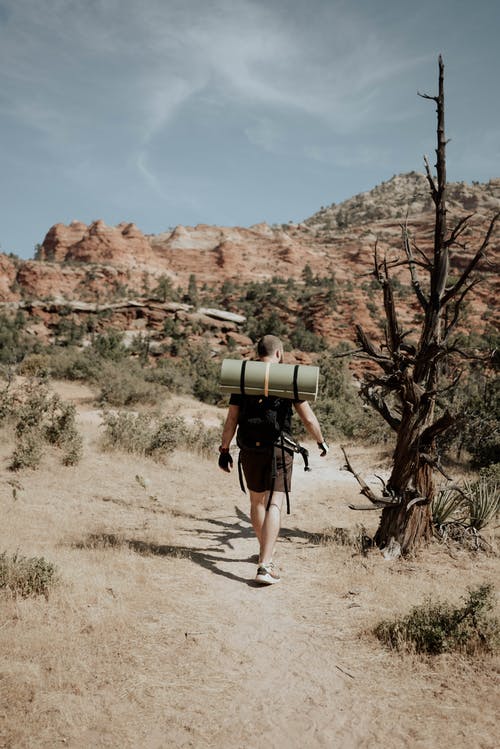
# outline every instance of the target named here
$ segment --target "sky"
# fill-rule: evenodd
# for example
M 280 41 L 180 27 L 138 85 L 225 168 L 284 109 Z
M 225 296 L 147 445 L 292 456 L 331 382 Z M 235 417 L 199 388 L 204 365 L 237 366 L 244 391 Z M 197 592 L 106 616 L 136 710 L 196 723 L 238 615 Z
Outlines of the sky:
M 226 0 L 0 0 L 0 250 L 29 259 L 53 223 L 102 219 L 109 225 L 133 221 L 146 234 L 157 234 L 179 224 L 251 225 L 266 220 L 269 224 L 303 220 L 325 206 L 370 189 L 400 172 L 424 171 L 423 156 L 433 159 L 436 139 L 435 104 L 416 95 L 437 93 L 438 54 L 444 58 L 449 181 L 483 182 L 500 175 L 500 2 L 494 0 Z

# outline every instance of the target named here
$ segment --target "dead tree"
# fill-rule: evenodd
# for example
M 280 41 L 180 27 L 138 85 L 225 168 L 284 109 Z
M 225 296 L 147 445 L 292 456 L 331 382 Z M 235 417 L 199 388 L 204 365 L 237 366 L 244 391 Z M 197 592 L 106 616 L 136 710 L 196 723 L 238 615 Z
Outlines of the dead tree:
M 493 217 L 480 246 L 455 283 L 450 283 L 450 264 L 454 253 L 464 248 L 460 240 L 472 216 L 463 217 L 449 232 L 447 226 L 446 195 L 446 144 L 444 118 L 444 64 L 439 56 L 439 87 L 437 96 L 418 95 L 436 102 L 437 122 L 436 176 L 432 174 L 429 162 L 425 157 L 426 173 L 435 210 L 433 249 L 426 254 L 411 241 L 407 225 L 402 226 L 404 255 L 401 261 L 389 261 L 375 246 L 373 274 L 381 286 L 385 315 L 384 343 L 379 344 L 370 339 L 361 326 L 357 326 L 357 338 L 363 354 L 378 365 L 379 374 L 366 376 L 362 385 L 362 394 L 396 433 L 396 442 L 390 479 L 383 485 L 382 496 L 378 496 L 356 474 L 346 455 L 347 468 L 353 472 L 362 487 L 361 491 L 375 507 L 383 508 L 375 541 L 380 548 L 393 550 L 393 556 L 409 553 L 432 534 L 432 517 L 431 506 L 435 491 L 436 470 L 441 470 L 436 449 L 436 439 L 446 431 L 453 422 L 453 417 L 448 411 L 437 413 L 436 400 L 442 388 L 453 386 L 453 382 L 443 384 L 441 374 L 444 362 L 453 352 L 452 334 L 458 322 L 462 303 L 477 282 L 471 275 L 485 254 L 500 213 Z M 392 268 L 403 264 L 408 268 L 412 287 L 423 314 L 423 321 L 412 345 L 409 341 L 410 332 L 402 330 L 393 293 Z

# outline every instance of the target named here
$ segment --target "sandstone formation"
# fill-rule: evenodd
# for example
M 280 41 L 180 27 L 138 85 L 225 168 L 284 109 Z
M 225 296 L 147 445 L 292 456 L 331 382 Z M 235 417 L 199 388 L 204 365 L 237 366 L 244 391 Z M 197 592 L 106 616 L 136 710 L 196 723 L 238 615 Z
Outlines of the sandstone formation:
M 49 326 L 57 324 L 59 312 L 75 316 L 95 313 L 77 303 L 107 308 L 108 317 L 99 324 L 139 330 L 149 328 L 159 331 L 170 314 L 178 325 L 206 331 L 212 342 L 236 344 L 243 351 L 249 344 L 237 295 L 227 291 L 225 309 L 214 308 L 210 296 L 198 310 L 195 300 L 187 299 L 191 307 L 170 309 L 164 303 L 174 289 L 185 295 L 191 280 L 217 294 L 229 283 L 234 286 L 279 278 L 304 285 L 305 269 L 316 277 L 333 279 L 337 287 L 335 304 L 325 292 L 317 292 L 307 305 L 308 328 L 332 343 L 352 339 L 355 322 L 361 322 L 369 334 L 379 330 L 380 298 L 371 288 L 374 246 L 391 261 L 402 257 L 401 228 L 406 220 L 412 241 L 425 253 L 431 249 L 433 238 L 433 208 L 425 175 L 414 173 L 399 175 L 368 192 L 322 209 L 302 223 L 270 226 L 264 222 L 247 228 L 202 225 L 177 228 L 157 235 L 146 236 L 133 224 L 124 222 L 113 228 L 98 220 L 89 226 L 75 220 L 68 226 L 57 224 L 49 230 L 34 260 L 22 261 L 0 254 L 0 302 L 20 305 Z M 450 229 L 460 218 L 474 212 L 470 225 L 453 252 L 452 262 L 458 273 L 467 263 L 480 245 L 491 216 L 500 209 L 500 179 L 482 185 L 448 184 L 448 221 Z M 479 267 L 485 281 L 475 289 L 471 318 L 480 331 L 491 316 L 498 289 L 499 256 L 498 229 L 488 248 L 487 260 Z M 288 326 L 300 312 L 293 301 L 273 300 L 278 317 Z M 420 310 L 410 290 L 401 305 L 401 321 L 408 326 Z M 395 270 L 403 284 L 409 285 L 408 272 L 402 266 Z
M 101 220 L 97 220 L 88 226 L 75 220 L 68 226 L 57 224 L 49 230 L 41 246 L 38 256 L 39 261 L 71 262 L 110 264 L 116 266 L 124 266 L 131 269 L 137 270 L 154 264 L 155 256 L 151 249 L 150 243 L 143 233 L 132 223 L 123 222 L 115 227 L 109 227 Z

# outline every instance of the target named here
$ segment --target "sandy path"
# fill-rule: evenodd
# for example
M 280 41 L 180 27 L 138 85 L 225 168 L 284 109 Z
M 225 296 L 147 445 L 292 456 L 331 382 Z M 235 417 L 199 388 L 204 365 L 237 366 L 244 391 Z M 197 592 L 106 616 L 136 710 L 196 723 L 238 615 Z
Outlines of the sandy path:
M 0 628 L 0 689 L 7 684 L 0 723 L 0 745 L 33 749 L 108 747 L 256 749 L 310 747 L 360 748 L 382 746 L 386 749 L 448 747 L 496 747 L 498 671 L 490 660 L 476 664 L 456 656 L 427 660 L 392 654 L 381 647 L 368 630 L 381 619 L 406 610 L 429 595 L 458 599 L 467 586 L 498 577 L 498 559 L 447 554 L 432 548 L 416 561 L 387 563 L 375 551 L 364 558 L 351 547 L 319 543 L 316 536 L 329 527 L 353 528 L 360 522 L 375 524 L 377 513 L 353 514 L 346 505 L 360 496 L 353 477 L 339 470 L 343 457 L 336 447 L 323 462 L 312 448 L 312 473 L 305 474 L 296 462 L 291 516 L 285 516 L 277 553 L 283 582 L 267 588 L 254 585 L 256 543 L 248 519 L 248 499 L 240 492 L 236 475 L 227 476 L 216 468 L 216 453 L 210 462 L 180 452 L 161 465 L 141 457 L 98 451 L 99 413 L 87 402 L 78 405 L 85 439 L 85 456 L 77 467 L 62 470 L 56 458 L 48 456 L 39 471 L 22 473 L 20 496 L 14 503 L 5 468 L 8 446 L 0 448 L 4 459 L 0 489 L 3 523 L 0 533 L 3 550 L 45 555 L 61 568 L 64 582 L 49 600 L 19 601 L 7 610 Z M 116 546 L 86 545 L 90 533 L 104 541 L 111 532 L 121 540 Z M 372 451 L 369 457 L 370 470 L 383 474 L 385 460 Z M 352 449 L 356 466 L 367 467 L 367 455 Z M 147 480 L 147 492 L 134 479 L 138 474 Z

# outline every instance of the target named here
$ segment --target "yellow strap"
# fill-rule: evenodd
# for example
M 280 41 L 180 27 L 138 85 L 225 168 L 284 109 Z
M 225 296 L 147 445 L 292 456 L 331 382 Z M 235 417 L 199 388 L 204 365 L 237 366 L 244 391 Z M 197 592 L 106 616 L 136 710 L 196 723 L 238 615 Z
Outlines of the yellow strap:
M 266 362 L 266 368 L 264 382 L 264 394 L 267 398 L 268 396 L 269 392 L 269 378 L 270 366 L 270 362 Z

